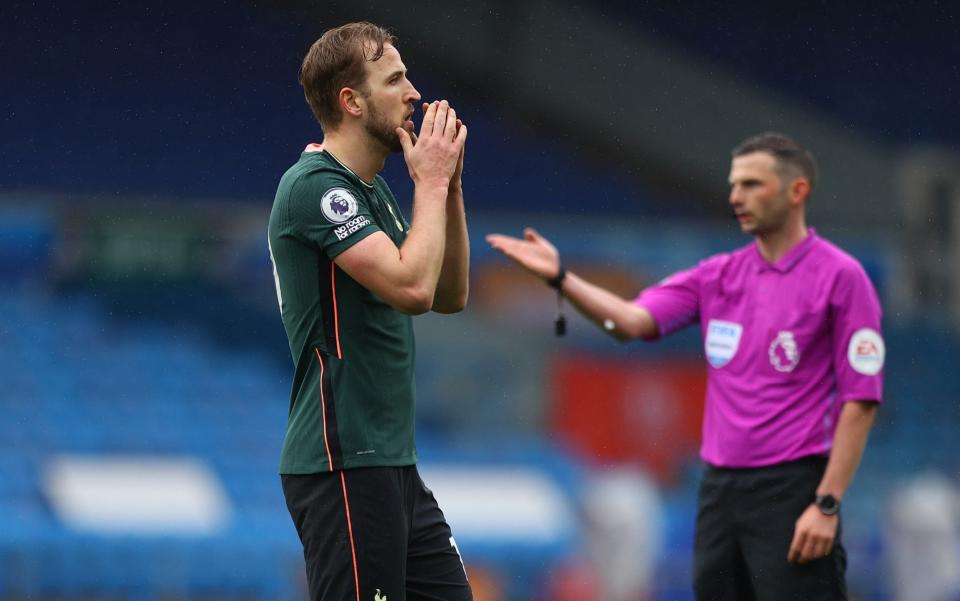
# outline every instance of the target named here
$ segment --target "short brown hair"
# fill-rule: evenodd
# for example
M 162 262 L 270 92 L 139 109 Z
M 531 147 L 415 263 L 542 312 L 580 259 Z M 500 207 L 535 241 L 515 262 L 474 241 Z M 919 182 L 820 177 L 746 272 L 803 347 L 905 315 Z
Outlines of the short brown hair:
M 356 22 L 346 24 L 327 31 L 311 46 L 304 59 L 299 72 L 299 81 L 304 90 L 304 96 L 312 111 L 324 130 L 335 130 L 343 119 L 339 105 L 339 92 L 345 87 L 366 91 L 365 61 L 377 61 L 382 57 L 385 44 L 396 45 L 396 38 L 383 27 L 367 22 Z
M 783 134 L 774 132 L 765 132 L 746 139 L 733 149 L 731 154 L 734 158 L 757 152 L 764 152 L 770 154 L 776 159 L 781 177 L 791 175 L 783 172 L 788 169 L 807 178 L 810 184 L 811 194 L 817 177 L 817 166 L 813 155 L 793 139 Z

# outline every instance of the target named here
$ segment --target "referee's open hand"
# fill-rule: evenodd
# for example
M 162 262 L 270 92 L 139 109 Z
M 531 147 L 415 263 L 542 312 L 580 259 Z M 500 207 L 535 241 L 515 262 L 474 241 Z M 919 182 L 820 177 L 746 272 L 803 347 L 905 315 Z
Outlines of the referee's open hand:
M 800 564 L 804 564 L 825 557 L 830 554 L 833 548 L 839 521 L 838 515 L 825 515 L 815 504 L 811 504 L 804 512 L 796 522 L 794 536 L 788 554 L 788 561 Z
M 490 246 L 500 252 L 537 277 L 548 280 L 557 276 L 560 268 L 559 254 L 555 246 L 533 229 L 528 227 L 524 231 L 524 238 L 520 239 L 500 234 L 489 234 L 485 237 Z

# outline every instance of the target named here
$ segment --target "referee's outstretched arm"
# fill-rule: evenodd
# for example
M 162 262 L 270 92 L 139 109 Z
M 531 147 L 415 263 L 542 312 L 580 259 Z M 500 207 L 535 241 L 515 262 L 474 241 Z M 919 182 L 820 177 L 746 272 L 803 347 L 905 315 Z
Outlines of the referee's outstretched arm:
M 563 269 L 556 247 L 532 228 L 526 228 L 522 239 L 500 234 L 490 234 L 485 238 L 491 247 L 505 255 L 533 275 L 543 280 L 559 290 L 574 306 L 579 312 L 609 334 L 621 341 L 656 338 L 659 333 L 657 322 L 647 309 L 587 281 L 573 273 Z

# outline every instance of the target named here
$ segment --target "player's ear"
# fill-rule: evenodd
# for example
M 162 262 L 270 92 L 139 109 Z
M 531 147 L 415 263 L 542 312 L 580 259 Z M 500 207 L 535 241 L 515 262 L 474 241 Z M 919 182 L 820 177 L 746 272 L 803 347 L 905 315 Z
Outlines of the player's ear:
M 340 91 L 338 100 L 341 108 L 345 113 L 359 118 L 363 114 L 364 106 L 363 98 L 359 91 L 353 89 L 348 87 L 344 87 Z

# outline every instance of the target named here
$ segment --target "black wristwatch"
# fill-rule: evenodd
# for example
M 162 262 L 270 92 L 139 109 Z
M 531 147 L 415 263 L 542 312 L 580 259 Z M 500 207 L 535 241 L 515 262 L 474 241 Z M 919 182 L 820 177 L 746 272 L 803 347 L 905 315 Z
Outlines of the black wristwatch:
M 840 509 L 840 501 L 831 494 L 826 494 L 822 495 L 816 495 L 815 499 L 815 503 L 823 514 L 830 516 L 837 514 Z

